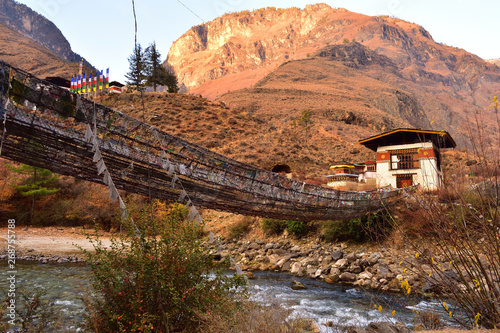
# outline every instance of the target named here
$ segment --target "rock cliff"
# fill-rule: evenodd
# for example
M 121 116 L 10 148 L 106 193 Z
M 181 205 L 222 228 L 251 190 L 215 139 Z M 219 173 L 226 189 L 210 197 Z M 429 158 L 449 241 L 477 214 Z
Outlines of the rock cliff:
M 500 93 L 500 68 L 464 50 L 436 43 L 429 32 L 419 25 L 388 17 L 362 15 L 342 9 L 334 9 L 325 4 L 306 6 L 303 10 L 296 8 L 282 9 L 270 8 L 227 14 L 212 21 L 192 28 L 172 44 L 166 63 L 177 73 L 179 79 L 191 92 L 213 99 L 220 99 L 234 107 L 250 110 L 257 116 L 281 117 L 296 116 L 302 109 L 311 109 L 314 114 L 335 110 L 351 113 L 356 120 L 356 124 L 369 130 L 357 132 L 369 135 L 398 126 L 444 129 L 450 131 L 461 144 L 466 141 L 468 130 L 464 125 L 475 111 L 486 111 L 486 119 L 493 116 L 490 104 L 492 97 Z

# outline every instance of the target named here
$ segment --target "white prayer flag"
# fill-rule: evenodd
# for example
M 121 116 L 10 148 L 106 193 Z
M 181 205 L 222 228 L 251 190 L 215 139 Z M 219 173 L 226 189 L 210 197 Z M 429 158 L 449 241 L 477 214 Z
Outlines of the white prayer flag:
M 181 194 L 178 201 L 180 202 L 184 201 L 184 200 L 187 195 L 186 191 L 184 190 L 182 190 Z
M 194 205 L 190 207 L 190 211 L 188 215 L 188 220 L 190 221 L 194 220 L 194 219 L 198 213 L 198 212 L 195 206 Z
M 210 243 L 213 243 L 215 239 L 215 237 L 212 231 L 210 231 L 209 235 Z
M 93 136 L 93 133 L 91 128 L 89 124 L 87 124 L 87 126 L 85 134 L 85 140 L 90 143 Z
M 174 175 L 173 179 L 172 180 L 171 186 L 172 188 L 174 187 L 176 182 L 177 182 L 178 178 L 177 175 Z
M 203 220 L 200 214 L 198 213 L 195 218 L 195 222 L 198 224 L 202 223 L 203 221 Z
M 103 180 L 104 184 L 109 185 L 111 182 L 111 178 L 109 173 L 108 170 L 106 170 L 104 176 Z
M 97 151 L 95 152 L 93 158 L 93 162 L 95 163 L 101 160 L 102 158 L 101 152 L 99 150 L 95 150 Z
M 101 175 L 106 169 L 106 167 L 104 162 L 101 158 L 101 160 L 97 162 L 98 174 L 99 175 Z
M 118 199 L 119 201 L 120 210 L 121 209 L 123 210 L 126 209 L 125 203 L 123 201 L 121 196 L 120 195 Z
M 186 173 L 186 166 L 184 164 L 180 164 L 179 166 L 179 170 L 182 175 L 185 175 Z
M 175 168 L 173 164 L 171 164 L 169 165 L 168 176 L 172 176 L 175 171 Z
M 237 276 L 238 275 L 243 275 L 243 272 L 238 264 L 235 264 L 235 268 Z
M 110 200 L 115 203 L 119 196 L 118 192 L 113 182 L 111 181 L 109 186 L 110 194 Z

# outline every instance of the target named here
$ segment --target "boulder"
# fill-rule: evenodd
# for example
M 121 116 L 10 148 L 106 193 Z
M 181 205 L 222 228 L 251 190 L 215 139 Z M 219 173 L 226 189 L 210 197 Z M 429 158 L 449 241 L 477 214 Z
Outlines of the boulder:
M 341 281 L 350 282 L 352 282 L 356 280 L 356 275 L 348 272 L 343 272 L 339 277 Z
M 255 243 L 251 243 L 248 247 L 249 249 L 256 250 L 260 249 L 260 245 L 254 242 Z
M 296 262 L 291 265 L 291 270 L 289 271 L 293 274 L 298 274 L 301 270 L 302 264 L 298 262 Z
M 369 280 L 371 280 L 373 276 L 370 272 L 366 271 L 363 272 L 358 275 L 358 279 Z
M 335 249 L 331 255 L 333 259 L 334 260 L 336 261 L 342 258 L 343 258 L 343 254 L 342 250 L 338 249 L 336 249 L 336 251 Z
M 290 271 L 291 269 L 291 265 L 293 264 L 289 261 L 287 261 L 282 265 L 281 270 L 284 271 Z
M 342 270 L 346 269 L 348 267 L 349 263 L 347 259 L 343 258 L 336 261 L 336 263 L 332 266 L 338 268 Z
M 352 263 L 356 261 L 357 260 L 357 256 L 356 253 L 352 253 L 348 254 L 345 258 L 349 261 L 347 262 Z
M 275 244 L 273 243 L 267 243 L 264 248 L 266 250 L 273 249 L 275 248 Z
M 352 265 L 349 270 L 351 273 L 358 274 L 362 272 L 362 268 L 360 266 Z

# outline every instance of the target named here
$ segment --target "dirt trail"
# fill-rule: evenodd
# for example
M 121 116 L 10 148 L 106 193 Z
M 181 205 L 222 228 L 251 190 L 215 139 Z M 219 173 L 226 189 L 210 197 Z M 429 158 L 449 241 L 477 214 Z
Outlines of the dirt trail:
M 13 229 L 15 232 L 15 242 L 16 252 L 24 254 L 30 253 L 31 254 L 56 255 L 60 256 L 81 255 L 81 251 L 77 246 L 87 250 L 93 250 L 93 246 L 86 237 L 84 233 L 84 229 L 80 227 L 55 227 L 37 228 L 31 227 L 26 230 L 24 226 Z M 7 241 L 8 229 L 4 227 L 0 229 L 0 248 L 2 254 L 7 246 Z M 111 233 L 100 232 L 99 234 L 104 246 L 109 246 L 110 242 Z M 87 231 L 92 233 L 94 231 Z

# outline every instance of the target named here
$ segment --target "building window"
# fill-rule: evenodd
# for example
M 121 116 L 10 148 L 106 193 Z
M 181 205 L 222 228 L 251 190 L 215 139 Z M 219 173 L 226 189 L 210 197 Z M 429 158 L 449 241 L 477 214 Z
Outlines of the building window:
M 367 165 L 367 171 L 376 171 L 376 165 Z
M 419 168 L 418 149 L 403 149 L 401 150 L 397 150 L 391 151 L 391 170 L 409 169 L 415 169 Z

